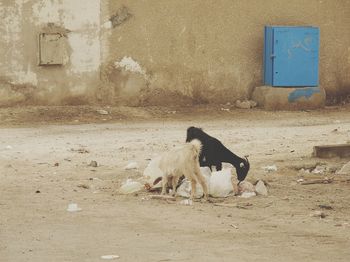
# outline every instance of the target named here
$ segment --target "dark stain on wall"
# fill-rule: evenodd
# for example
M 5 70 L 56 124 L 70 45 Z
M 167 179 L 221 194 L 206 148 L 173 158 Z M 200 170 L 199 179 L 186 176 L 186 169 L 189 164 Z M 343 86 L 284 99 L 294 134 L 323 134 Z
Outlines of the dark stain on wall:
M 124 23 L 132 17 L 132 14 L 130 13 L 128 8 L 124 6 L 120 7 L 113 16 L 111 16 L 110 20 L 112 24 L 113 28 L 119 26 Z

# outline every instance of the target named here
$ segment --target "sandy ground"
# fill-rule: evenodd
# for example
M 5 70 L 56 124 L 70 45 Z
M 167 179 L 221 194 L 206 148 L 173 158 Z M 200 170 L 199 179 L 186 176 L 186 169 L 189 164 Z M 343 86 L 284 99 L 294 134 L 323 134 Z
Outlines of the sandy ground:
M 350 177 L 336 175 L 333 184 L 300 185 L 296 181 L 300 178 L 308 179 L 331 177 L 348 159 L 317 159 L 311 157 L 313 145 L 350 142 L 350 108 L 339 108 L 310 112 L 266 112 L 258 110 L 243 111 L 200 108 L 192 112 L 188 109 L 168 111 L 152 109 L 130 109 L 133 113 L 128 115 L 128 109 L 109 109 L 109 115 L 95 114 L 95 109 L 77 108 L 17 108 L 0 110 L 0 261 L 102 261 L 100 256 L 111 254 L 120 255 L 119 261 L 350 261 L 350 183 L 345 181 Z M 247 178 L 250 183 L 262 178 L 269 183 L 269 196 L 244 199 L 232 196 L 225 199 L 212 199 L 213 201 L 231 205 L 227 207 L 217 206 L 213 203 L 195 202 L 193 206 L 179 205 L 181 198 L 174 202 L 146 199 L 148 192 L 125 196 L 117 193 L 121 183 L 128 178 L 139 179 L 149 160 L 156 155 L 184 142 L 186 128 L 192 125 L 201 126 L 239 155 L 249 155 L 251 170 Z M 321 174 L 310 174 L 300 171 L 301 168 L 312 168 L 317 165 L 326 166 L 329 170 Z M 68 203 L 76 203 L 83 209 L 79 212 L 71 213 L 66 211 Z M 135 161 L 141 166 L 138 170 L 123 170 L 129 161 Z M 266 173 L 262 167 L 274 164 L 278 167 L 277 172 Z M 323 218 L 309 216 L 316 211 L 323 211 L 327 216 Z M 100 165 L 95 168 L 88 165 L 94 159 Z M 322 210 L 319 205 L 331 206 L 331 210 Z

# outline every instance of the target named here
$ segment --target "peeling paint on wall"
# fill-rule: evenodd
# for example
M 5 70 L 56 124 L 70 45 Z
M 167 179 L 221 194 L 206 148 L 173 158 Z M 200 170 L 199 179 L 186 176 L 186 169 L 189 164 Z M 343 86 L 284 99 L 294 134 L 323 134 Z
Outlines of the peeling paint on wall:
M 116 69 L 117 68 L 122 68 L 123 70 L 135 73 L 138 73 L 142 75 L 146 76 L 146 71 L 143 69 L 142 68 L 139 63 L 134 60 L 130 57 L 125 56 L 118 62 L 119 61 L 115 62 Z

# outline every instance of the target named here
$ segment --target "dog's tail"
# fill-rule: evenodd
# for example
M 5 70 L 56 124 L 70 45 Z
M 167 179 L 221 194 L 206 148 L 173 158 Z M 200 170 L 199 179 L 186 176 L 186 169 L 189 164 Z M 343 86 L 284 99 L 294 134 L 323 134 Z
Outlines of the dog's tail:
M 197 156 L 200 154 L 202 148 L 202 144 L 198 139 L 194 139 L 189 143 L 192 145 L 195 152 Z

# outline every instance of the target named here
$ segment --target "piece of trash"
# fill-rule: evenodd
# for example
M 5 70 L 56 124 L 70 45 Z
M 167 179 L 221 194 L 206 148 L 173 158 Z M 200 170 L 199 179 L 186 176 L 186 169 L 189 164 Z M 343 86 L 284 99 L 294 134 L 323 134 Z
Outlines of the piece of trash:
M 90 188 L 89 185 L 84 184 L 80 184 L 78 185 L 76 186 L 78 187 L 86 189 L 89 189 Z
M 89 166 L 94 167 L 98 167 L 98 165 L 97 161 L 91 161 L 89 165 Z
M 231 224 L 230 226 L 236 229 L 238 229 L 238 226 Z
M 185 178 L 177 189 L 177 195 L 180 196 L 188 198 L 190 197 L 192 189 L 191 183 L 192 182 Z M 201 173 L 204 177 L 206 181 L 207 187 L 210 183 L 210 180 L 211 172 L 209 167 L 201 167 L 200 169 Z M 203 195 L 204 194 L 202 186 L 201 187 L 200 183 L 196 183 L 196 193 L 194 197 L 197 198 L 201 198 Z
M 240 194 L 244 192 L 255 192 L 255 188 L 253 184 L 247 181 L 241 181 L 243 182 L 239 183 L 238 188 L 238 194 Z
M 143 173 L 143 176 L 148 184 L 151 186 L 150 189 L 161 188 L 162 184 L 161 179 L 163 177 L 163 173 L 159 167 L 161 156 L 158 156 L 150 161 L 148 165 L 145 169 Z
M 323 204 L 319 205 L 319 208 L 329 210 L 333 210 L 333 207 L 329 205 L 326 205 Z
M 14 148 L 10 145 L 8 145 L 4 148 L 8 150 L 10 150 Z
M 127 179 L 125 183 L 120 187 L 119 192 L 122 194 L 129 194 L 137 192 L 143 189 L 145 187 L 139 182 L 134 181 L 131 179 Z
M 109 260 L 117 259 L 120 257 L 117 255 L 104 255 L 100 257 L 102 258 L 100 259 Z
M 305 181 L 300 183 L 302 185 L 320 184 L 328 184 L 332 183 L 334 179 L 333 178 L 329 178 L 325 177 L 324 179 L 320 179 L 312 180 Z
M 316 166 L 314 170 L 312 170 L 312 173 L 315 174 L 321 174 L 325 172 L 326 171 L 326 167 L 322 166 Z
M 229 112 L 231 110 L 228 108 L 221 108 L 221 111 L 225 111 Z
M 350 175 L 350 162 L 349 162 L 343 166 L 336 174 L 339 175 Z
M 301 178 L 296 181 L 299 183 L 301 183 L 305 181 L 303 180 L 305 179 Z
M 107 115 L 110 113 L 108 111 L 101 109 L 97 110 L 98 113 L 102 115 Z
M 210 178 L 209 189 L 209 194 L 213 197 L 226 197 L 231 193 L 233 192 L 233 186 L 231 180 L 231 169 L 222 169 L 224 170 L 213 172 L 212 173 Z
M 82 154 L 86 153 L 90 153 L 89 150 L 82 148 L 77 149 L 71 148 L 70 151 L 75 152 Z
M 190 199 L 185 199 L 179 202 L 181 205 L 191 205 L 189 206 L 193 205 L 193 201 Z
M 138 163 L 134 161 L 130 161 L 132 162 L 129 162 L 127 166 L 124 167 L 125 171 L 126 170 L 138 169 L 139 167 Z
M 277 166 L 275 165 L 269 165 L 271 166 L 266 166 L 262 168 L 267 172 L 273 172 L 277 171 Z
M 248 198 L 256 196 L 256 193 L 254 192 L 244 192 L 238 197 L 244 198 Z
M 82 209 L 81 207 L 80 209 L 76 203 L 72 203 L 68 205 L 67 211 L 71 212 L 75 212 L 83 210 Z
M 311 214 L 310 215 L 310 216 L 315 217 L 325 218 L 327 215 L 322 211 L 316 211 Z
M 149 198 L 150 199 L 166 200 L 176 201 L 176 198 L 172 196 L 168 195 L 150 195 Z
M 256 191 L 257 195 L 261 195 L 266 196 L 268 195 L 268 192 L 264 182 L 261 180 L 259 180 L 255 187 L 255 193 Z

